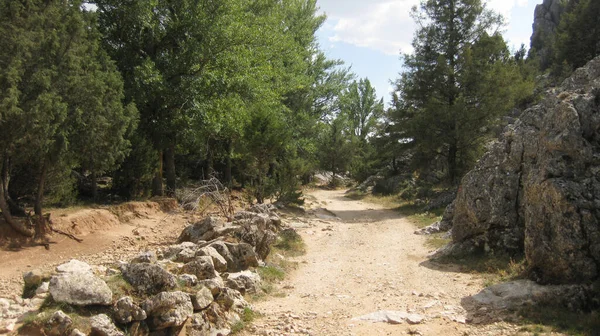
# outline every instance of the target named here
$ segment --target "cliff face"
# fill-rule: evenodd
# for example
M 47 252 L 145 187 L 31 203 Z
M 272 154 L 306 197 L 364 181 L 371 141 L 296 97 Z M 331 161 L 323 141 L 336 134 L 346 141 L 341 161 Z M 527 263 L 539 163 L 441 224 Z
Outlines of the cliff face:
M 539 58 L 542 68 L 546 69 L 550 65 L 552 54 L 552 47 L 557 28 L 560 22 L 561 17 L 565 10 L 566 4 L 571 0 L 544 0 L 542 4 L 537 5 L 534 14 L 533 33 L 530 42 L 530 55 L 534 55 Z
M 452 221 L 452 243 L 443 253 L 469 253 L 476 249 L 513 253 L 524 253 L 537 281 L 544 283 L 573 283 L 588 282 L 600 278 L 600 56 L 577 71 L 558 88 L 548 91 L 542 103 L 525 111 L 519 120 L 507 128 L 501 137 L 482 158 L 476 167 L 464 177 L 454 204 L 454 212 L 449 212 L 444 221 Z

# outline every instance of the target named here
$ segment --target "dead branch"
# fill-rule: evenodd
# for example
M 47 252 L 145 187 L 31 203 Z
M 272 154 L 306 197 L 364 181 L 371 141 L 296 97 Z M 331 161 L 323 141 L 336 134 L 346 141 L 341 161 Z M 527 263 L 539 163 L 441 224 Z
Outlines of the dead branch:
M 230 190 L 226 187 L 216 178 L 212 177 L 210 180 L 201 181 L 199 186 L 192 188 L 186 188 L 178 190 L 177 197 L 184 209 L 196 212 L 200 212 L 202 214 L 212 205 L 216 205 L 219 209 L 221 214 L 231 220 L 233 216 L 234 211 L 231 198 Z

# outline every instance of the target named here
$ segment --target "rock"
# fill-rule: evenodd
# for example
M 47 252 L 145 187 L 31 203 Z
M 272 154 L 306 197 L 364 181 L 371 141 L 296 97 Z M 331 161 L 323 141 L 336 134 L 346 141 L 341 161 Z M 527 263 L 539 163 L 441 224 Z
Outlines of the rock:
M 260 259 L 266 259 L 270 251 L 270 247 L 275 241 L 277 237 L 276 233 L 279 227 L 275 225 L 268 214 L 254 214 L 254 216 L 250 217 L 251 212 L 246 212 L 243 214 L 246 218 L 237 220 L 233 223 L 240 226 L 240 230 L 237 234 L 241 241 L 251 245 Z
M 162 255 L 161 258 L 166 259 L 174 259 L 182 250 L 187 249 L 194 250 L 194 251 L 198 249 L 198 245 L 194 243 L 190 242 L 184 242 L 175 245 L 171 245 L 161 251 L 160 254 Z
M 90 319 L 91 329 L 91 336 L 125 336 L 125 334 L 116 327 L 112 321 L 107 315 L 103 314 L 99 314 L 91 317 Z
M 221 293 L 217 296 L 216 302 L 226 310 L 231 310 L 240 313 L 247 307 L 249 306 L 239 291 L 226 287 L 221 289 Z
M 239 291 L 243 296 L 247 293 L 253 294 L 260 291 L 261 279 L 259 275 L 255 273 L 248 271 L 244 271 L 236 273 L 231 273 L 227 274 L 225 282 L 228 287 Z
M 192 295 L 190 295 L 193 307 L 194 307 L 194 311 L 197 311 L 202 310 L 208 307 L 214 300 L 213 295 L 210 289 L 206 287 L 204 287 Z
M 514 311 L 524 306 L 559 306 L 566 307 L 573 311 L 581 309 L 586 305 L 587 299 L 586 289 L 578 285 L 559 285 L 543 286 L 529 280 L 519 280 L 510 282 L 498 284 L 484 289 L 479 293 L 461 300 L 464 305 L 477 307 L 473 310 L 478 311 L 482 307 L 493 310 L 507 310 Z
M 33 270 L 23 274 L 24 285 L 27 287 L 38 287 L 44 280 L 45 279 L 49 276 L 40 270 Z
M 127 264 L 122 266 L 122 272 L 124 279 L 132 285 L 138 292 L 153 294 L 166 290 L 175 288 L 177 284 L 175 276 L 158 265 L 142 263 L 140 264 Z
M 202 286 L 207 288 L 212 291 L 211 292 L 213 296 L 216 296 L 220 294 L 221 288 L 225 287 L 225 283 L 221 277 L 216 277 L 211 279 L 199 280 L 198 282 L 198 286 Z
M 61 273 L 81 273 L 83 272 L 92 273 L 92 267 L 88 264 L 75 259 L 73 259 L 68 262 L 64 264 L 62 264 L 56 267 L 56 272 Z
M 87 336 L 86 334 L 77 329 L 73 329 L 69 335 L 70 336 Z
M 112 301 L 112 292 L 106 283 L 101 279 L 95 276 L 90 272 L 84 272 L 80 273 L 64 273 L 53 276 L 50 281 L 49 287 L 49 291 L 54 301 L 59 302 L 63 302 L 78 306 L 97 305 L 110 305 Z
M 206 217 L 204 219 L 185 228 L 179 237 L 178 240 L 179 243 L 184 242 L 191 242 L 196 243 L 201 240 L 206 241 L 213 240 L 216 236 L 215 231 L 219 228 L 223 227 L 224 223 L 221 219 L 214 217 Z
M 132 258 L 131 263 L 154 263 L 157 261 L 157 257 L 155 253 L 150 251 L 146 251 L 139 254 L 133 259 Z
M 530 54 L 538 56 L 542 69 L 547 69 L 552 61 L 552 50 L 553 44 L 556 34 L 556 30 L 561 20 L 562 15 L 565 11 L 566 7 L 564 0 L 544 0 L 543 3 L 536 6 L 534 14 L 533 31 L 530 44 L 531 48 Z
M 147 300 L 143 303 L 142 308 L 148 315 L 148 322 L 151 330 L 160 330 L 171 327 L 177 327 L 182 325 L 189 316 L 193 315 L 194 310 L 190 296 L 186 293 L 178 291 L 179 292 L 162 292 Z
M 128 326 L 128 330 L 129 336 L 148 336 L 152 335 L 147 324 L 145 321 L 135 321 Z
M 187 263 L 194 260 L 196 256 L 197 250 L 196 252 L 196 247 L 192 248 L 186 247 L 177 253 L 174 259 L 174 261 L 178 262 Z
M 202 248 L 196 252 L 196 256 L 208 256 L 212 258 L 215 269 L 219 272 L 223 272 L 227 271 L 227 261 L 211 246 L 207 246 Z
M 600 56 L 579 69 L 558 88 L 548 92 L 542 103 L 526 110 L 514 124 L 507 127 L 501 137 L 480 160 L 474 169 L 463 178 L 454 206 L 453 217 L 443 219 L 452 221 L 452 245 L 440 252 L 438 256 L 467 254 L 477 250 L 513 254 L 524 253 L 531 272 L 532 279 L 542 283 L 562 284 L 591 282 L 600 276 L 600 141 L 600 106 Z
M 115 304 L 113 308 L 113 315 L 116 321 L 121 324 L 127 324 L 133 321 L 137 321 L 146 320 L 147 316 L 146 312 L 133 302 L 133 298 L 127 296 L 119 299 Z
M 179 283 L 187 287 L 191 287 L 195 286 L 198 282 L 198 279 L 196 275 L 186 274 L 182 274 L 178 276 L 178 279 Z
M 418 314 L 412 314 L 404 312 L 398 311 L 380 311 L 354 318 L 351 320 L 359 321 L 357 320 L 376 322 L 380 322 L 394 324 L 401 324 L 405 322 L 412 324 L 418 324 L 423 323 L 424 317 Z
M 213 278 L 218 276 L 215 270 L 213 262 L 211 257 L 207 256 L 198 256 L 195 260 L 191 262 L 184 265 L 181 272 L 194 275 L 201 280 Z
M 70 329 L 73 323 L 72 319 L 62 311 L 60 310 L 53 313 L 47 321 L 46 324 L 46 329 L 47 335 L 58 336 L 66 335 Z
M 49 281 L 48 281 L 41 283 L 35 292 L 36 296 L 39 296 L 45 294 L 49 292 Z
M 258 267 L 258 258 L 252 246 L 246 243 L 237 243 L 215 242 L 210 245 L 212 247 L 227 261 L 227 271 L 233 273 L 248 269 L 250 267 Z

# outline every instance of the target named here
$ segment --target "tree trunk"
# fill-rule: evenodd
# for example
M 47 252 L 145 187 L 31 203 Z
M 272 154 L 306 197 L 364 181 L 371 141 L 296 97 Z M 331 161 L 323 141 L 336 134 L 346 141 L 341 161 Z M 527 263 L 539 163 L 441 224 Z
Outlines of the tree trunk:
M 455 140 L 452 144 L 451 142 L 448 153 L 448 176 L 451 184 L 453 185 L 458 181 L 456 181 L 458 176 L 457 165 L 457 156 L 458 150 L 457 145 Z
M 165 161 L 166 167 L 165 171 L 166 175 L 166 195 L 170 197 L 174 197 L 176 190 L 176 179 L 175 156 L 175 146 L 174 141 L 171 141 L 167 148 L 165 152 Z
M 6 188 L 5 187 L 5 183 L 4 176 L 0 176 L 0 209 L 7 224 L 16 231 L 21 234 L 28 237 L 34 237 L 34 231 L 27 229 L 23 224 L 19 223 L 12 217 L 11 212 L 7 203 L 6 200 L 7 195 L 5 193 Z
M 209 141 L 207 148 L 206 158 L 204 168 L 204 179 L 207 180 L 211 178 L 213 174 L 213 155 L 212 150 L 210 147 L 211 142 Z
M 43 215 L 42 206 L 44 197 L 45 185 L 47 177 L 47 169 L 48 164 L 46 159 L 44 159 L 39 173 L 39 178 L 37 192 L 34 204 L 34 212 L 36 216 L 37 220 L 35 233 L 38 238 L 43 239 L 45 238 L 48 232 L 46 225 L 47 225 L 45 218 Z
M 224 176 L 227 187 L 231 189 L 233 183 L 232 178 L 232 140 L 228 140 L 226 146 L 226 152 L 227 150 L 226 159 L 225 176 Z
M 94 202 L 96 202 L 98 197 L 97 179 L 97 175 L 95 171 L 92 171 L 91 174 L 91 179 L 92 197 Z
M 158 153 L 159 155 L 159 166 L 157 172 L 156 172 L 152 182 L 152 195 L 155 196 L 164 196 L 163 177 L 163 156 L 162 151 Z

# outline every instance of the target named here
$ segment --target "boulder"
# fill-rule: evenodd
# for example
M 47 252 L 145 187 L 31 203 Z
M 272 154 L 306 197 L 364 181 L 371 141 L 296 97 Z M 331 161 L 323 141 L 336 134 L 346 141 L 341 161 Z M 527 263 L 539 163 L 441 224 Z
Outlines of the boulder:
M 90 317 L 91 331 L 90 336 L 126 336 L 123 332 L 117 328 L 111 319 L 105 314 L 101 314 Z
M 216 273 L 212 258 L 208 256 L 197 256 L 195 260 L 184 265 L 181 272 L 194 275 L 201 280 L 213 278 L 219 275 Z
M 97 305 L 110 305 L 112 301 L 112 292 L 106 283 L 101 279 L 95 276 L 90 272 L 85 272 L 81 273 L 69 273 L 57 274 L 51 278 L 49 286 L 49 291 L 54 301 L 59 302 L 63 302 L 78 306 Z
M 175 276 L 158 265 L 154 264 L 140 263 L 142 264 L 127 264 L 122 266 L 122 274 L 125 280 L 131 284 L 136 290 L 142 293 L 154 294 L 166 290 L 175 288 L 177 284 Z
M 183 249 L 197 250 L 198 246 L 197 244 L 190 242 L 184 242 L 175 245 L 171 245 L 161 250 L 159 254 L 161 258 L 159 259 L 174 259 Z
M 587 305 L 587 290 L 583 287 L 579 285 L 555 285 L 543 286 L 529 280 L 518 280 L 491 286 L 472 296 L 467 297 L 462 300 L 463 305 L 474 307 L 473 311 L 484 311 L 488 312 L 499 311 L 516 311 L 525 306 L 535 307 L 548 306 L 561 306 L 566 307 L 573 311 L 577 311 L 583 308 Z M 483 307 L 487 308 L 485 310 L 479 309 Z
M 212 258 L 215 269 L 219 272 L 223 272 L 227 271 L 227 262 L 224 257 L 219 254 L 214 248 L 210 246 L 207 246 L 202 248 L 196 252 L 196 256 L 208 256 Z
M 225 283 L 221 277 L 216 277 L 211 279 L 199 280 L 198 282 L 198 286 L 202 286 L 208 288 L 211 292 L 213 296 L 216 296 L 220 294 L 221 288 L 225 288 Z
M 127 324 L 133 321 L 137 321 L 146 320 L 147 316 L 146 312 L 136 305 L 131 297 L 127 296 L 119 299 L 115 304 L 113 308 L 113 316 L 118 323 L 123 324 Z
M 198 279 L 196 275 L 188 274 L 182 274 L 178 276 L 178 282 L 182 285 L 186 286 L 187 287 L 191 287 L 195 286 L 198 282 Z
M 195 311 L 199 311 L 204 309 L 208 307 L 214 300 L 213 295 L 210 289 L 206 287 L 203 287 L 194 294 L 190 295 L 192 303 L 193 306 Z
M 92 273 L 92 267 L 88 264 L 75 259 L 73 259 L 68 262 L 60 265 L 56 267 L 56 272 L 61 273 L 78 273 L 85 272 Z
M 558 28 L 562 15 L 565 11 L 566 8 L 564 0 L 544 0 L 541 4 L 537 5 L 534 13 L 533 32 L 530 43 L 531 47 L 531 52 L 538 57 L 543 69 L 546 69 L 550 64 L 552 60 L 552 50 L 553 44 L 556 34 L 556 29 Z
M 237 290 L 243 295 L 247 293 L 253 294 L 260 291 L 261 280 L 260 276 L 256 273 L 249 271 L 243 271 L 236 273 L 230 273 L 225 275 L 226 278 L 225 282 L 227 287 Z
M 38 287 L 45 279 L 49 278 L 48 274 L 46 274 L 40 270 L 36 270 L 38 269 L 24 273 L 23 276 L 24 285 L 27 287 Z
M 62 311 L 60 310 L 53 313 L 47 321 L 45 330 L 47 335 L 52 336 L 59 336 L 66 335 L 71 328 L 73 324 L 73 322 L 71 318 Z
M 244 308 L 248 307 L 249 305 L 245 300 L 240 292 L 234 289 L 228 288 L 226 287 L 221 289 L 221 293 L 220 293 L 215 301 L 222 307 L 226 310 L 231 310 L 239 313 L 243 312 Z
M 191 242 L 196 243 L 199 241 L 208 241 L 216 238 L 216 230 L 224 226 L 224 221 L 218 218 L 214 217 L 206 217 L 204 219 L 185 228 L 179 237 L 178 240 L 179 243 L 184 242 Z
M 462 180 L 454 205 L 452 219 L 445 216 L 444 220 L 451 220 L 453 244 L 440 255 L 467 253 L 478 250 L 514 254 L 525 253 L 532 279 L 542 283 L 562 284 L 591 282 L 600 277 L 600 113 L 600 56 L 579 69 L 558 88 L 549 91 L 542 103 L 527 109 L 515 123 L 507 127 L 501 137 Z
M 246 243 L 236 243 L 216 242 L 209 245 L 213 248 L 227 261 L 227 272 L 237 272 L 248 269 L 250 267 L 258 267 L 258 258 L 252 246 Z
M 157 257 L 155 253 L 151 251 L 147 251 L 139 254 L 134 258 L 131 261 L 131 263 L 154 263 L 157 261 Z
M 160 330 L 171 327 L 178 327 L 182 325 L 189 316 L 193 315 L 194 309 L 190 296 L 186 293 L 178 291 L 176 292 L 162 292 L 147 300 L 142 304 L 142 308 L 148 315 L 148 322 L 151 330 Z

